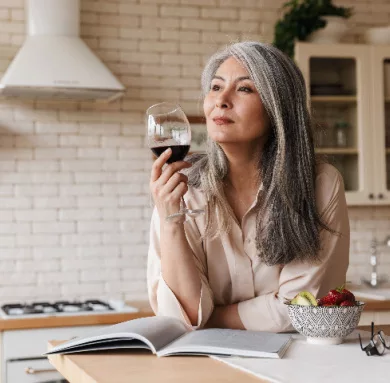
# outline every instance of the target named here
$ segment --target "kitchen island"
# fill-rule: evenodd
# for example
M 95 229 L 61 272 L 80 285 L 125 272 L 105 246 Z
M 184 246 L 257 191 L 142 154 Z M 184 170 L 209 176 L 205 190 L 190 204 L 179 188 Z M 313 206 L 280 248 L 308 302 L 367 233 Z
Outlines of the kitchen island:
M 225 365 L 218 361 L 205 357 L 194 357 L 188 356 L 159 358 L 147 351 L 128 352 L 122 351 L 118 352 L 107 352 L 96 354 L 50 355 L 49 359 L 52 365 L 71 383 L 115 383 L 142 382 L 177 383 L 222 382 L 227 383 L 231 382 L 250 383 L 267 383 L 267 380 L 260 379 L 249 374 Z M 386 334 L 390 334 L 390 324 L 380 327 Z M 50 341 L 49 348 L 62 342 L 56 341 Z M 361 326 L 361 330 L 371 330 L 366 326 Z

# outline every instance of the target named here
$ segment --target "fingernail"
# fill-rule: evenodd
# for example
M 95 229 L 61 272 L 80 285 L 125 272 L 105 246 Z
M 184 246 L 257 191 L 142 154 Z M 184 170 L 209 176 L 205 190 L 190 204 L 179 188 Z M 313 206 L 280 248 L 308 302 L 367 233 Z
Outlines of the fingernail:
M 166 155 L 167 154 L 171 152 L 171 148 L 169 148 L 165 150 Z

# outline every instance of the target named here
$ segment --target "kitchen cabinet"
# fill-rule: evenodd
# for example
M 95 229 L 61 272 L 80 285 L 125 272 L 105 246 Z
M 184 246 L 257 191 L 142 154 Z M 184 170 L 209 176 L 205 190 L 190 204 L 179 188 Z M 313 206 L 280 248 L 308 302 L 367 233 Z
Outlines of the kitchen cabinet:
M 371 53 L 372 83 L 371 82 L 372 105 L 373 137 L 374 143 L 373 147 L 374 153 L 374 165 L 373 167 L 375 179 L 377 180 L 377 196 L 384 195 L 379 199 L 378 204 L 388 204 L 390 200 L 390 46 L 370 46 Z
M 359 326 L 367 326 L 371 324 L 372 321 L 376 324 L 374 325 L 389 325 L 390 323 L 390 311 L 363 311 L 359 322 Z
M 303 74 L 306 83 L 310 106 L 316 123 L 315 129 L 316 149 L 317 154 L 322 155 L 340 171 L 344 179 L 348 205 L 390 205 L 390 46 L 379 46 L 360 44 L 315 44 L 298 42 L 295 49 L 295 59 Z
M 87 331 L 98 330 L 105 326 L 94 325 L 96 326 L 86 326 L 36 329 L 29 329 L 6 331 L 2 334 L 1 357 L 2 374 L 1 378 L 1 382 L 6 383 L 40 383 L 52 381 L 60 382 L 61 378 L 60 374 L 52 368 L 46 357 L 41 355 L 47 351 L 47 344 L 50 339 L 69 339 L 78 336 L 83 336 Z
M 5 382 L 26 383 L 67 383 L 67 382 L 49 362 L 45 357 L 41 359 L 25 360 L 18 360 L 10 362 L 7 362 L 6 369 L 7 373 Z
M 377 325 L 390 325 L 390 300 L 368 300 L 362 297 L 360 297 L 358 292 L 354 292 L 357 299 L 366 303 L 366 305 L 363 311 L 359 322 L 359 326 L 369 326 L 373 321 Z M 354 291 L 354 289 L 351 290 Z

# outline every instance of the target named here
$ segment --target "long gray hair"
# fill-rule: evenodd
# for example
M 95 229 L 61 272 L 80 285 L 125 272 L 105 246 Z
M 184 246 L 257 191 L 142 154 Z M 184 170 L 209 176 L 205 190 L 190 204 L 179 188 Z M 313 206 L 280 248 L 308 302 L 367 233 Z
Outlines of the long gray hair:
M 306 89 L 302 74 L 293 61 L 271 45 L 257 42 L 239 42 L 231 45 L 213 55 L 206 65 L 202 75 L 202 86 L 204 96 L 209 92 L 212 79 L 220 65 L 229 57 L 235 57 L 245 67 L 257 90 L 270 120 L 271 133 L 263 148 L 262 154 L 258 165 L 259 175 L 263 185 L 256 221 L 256 245 L 259 258 L 268 265 L 286 264 L 294 260 L 319 261 L 320 239 L 319 234 L 321 229 L 335 232 L 322 222 L 316 207 L 315 191 L 316 161 L 314 148 L 311 117 L 307 107 Z M 207 200 L 207 220 L 205 236 L 214 236 L 230 230 L 232 222 L 231 218 L 232 210 L 225 196 L 224 185 L 228 171 L 228 160 L 220 146 L 209 139 L 207 154 L 193 157 L 189 159 L 193 164 L 188 173 L 190 185 L 201 188 L 204 192 Z

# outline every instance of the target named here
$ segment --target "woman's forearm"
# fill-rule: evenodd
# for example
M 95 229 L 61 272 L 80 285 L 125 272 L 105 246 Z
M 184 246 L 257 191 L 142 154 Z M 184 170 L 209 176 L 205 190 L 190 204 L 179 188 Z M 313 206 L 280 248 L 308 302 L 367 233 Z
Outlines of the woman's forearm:
M 214 310 L 205 327 L 210 328 L 220 328 L 241 329 L 245 329 L 245 328 L 240 318 L 238 311 L 238 303 L 222 306 L 215 306 Z
M 177 223 L 165 223 L 161 225 L 160 232 L 161 262 L 161 269 L 164 280 L 173 292 L 187 314 L 192 324 L 196 326 L 198 319 L 198 312 L 201 290 L 201 280 L 194 260 L 194 256 L 186 238 L 183 224 Z

